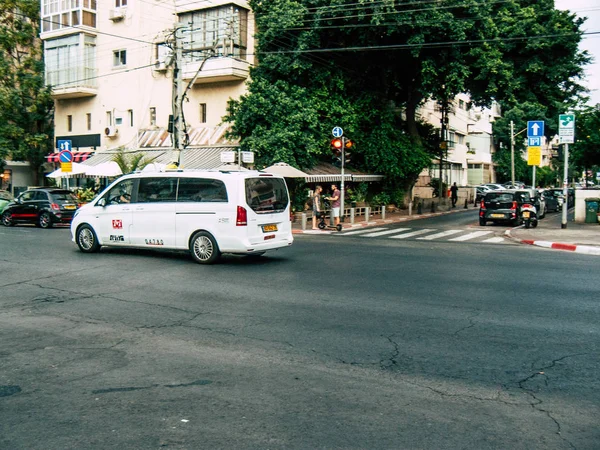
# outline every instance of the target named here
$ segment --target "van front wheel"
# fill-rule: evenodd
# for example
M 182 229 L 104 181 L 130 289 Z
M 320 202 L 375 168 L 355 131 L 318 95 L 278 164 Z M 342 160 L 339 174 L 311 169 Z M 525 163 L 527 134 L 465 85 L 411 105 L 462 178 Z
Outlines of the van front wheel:
M 220 256 L 220 252 L 217 244 L 213 236 L 207 232 L 202 231 L 196 233 L 192 238 L 190 242 L 190 253 L 196 262 L 202 264 L 210 264 L 215 262 Z

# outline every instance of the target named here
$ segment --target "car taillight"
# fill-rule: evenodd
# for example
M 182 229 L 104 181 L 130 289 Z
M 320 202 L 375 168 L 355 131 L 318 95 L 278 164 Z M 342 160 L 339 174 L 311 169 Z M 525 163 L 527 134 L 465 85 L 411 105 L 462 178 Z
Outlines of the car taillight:
M 481 200 L 480 207 L 481 209 L 485 209 L 485 205 L 484 200 Z
M 517 210 L 517 202 L 515 201 L 513 201 L 511 208 L 511 210 Z
M 60 211 L 60 206 L 58 204 L 54 203 L 52 203 L 51 206 L 52 209 L 56 211 Z
M 247 211 L 244 207 L 240 206 L 237 206 L 236 226 L 247 226 Z

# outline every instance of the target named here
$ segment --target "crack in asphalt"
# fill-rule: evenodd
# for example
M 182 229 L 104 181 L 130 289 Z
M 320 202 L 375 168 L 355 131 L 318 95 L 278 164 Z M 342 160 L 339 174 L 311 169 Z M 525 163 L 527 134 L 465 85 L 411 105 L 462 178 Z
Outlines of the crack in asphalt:
M 479 316 L 481 312 L 479 310 L 477 313 L 467 318 L 468 322 L 469 320 L 469 325 L 466 326 L 461 328 L 454 333 L 453 336 L 457 336 L 461 332 L 474 327 L 476 326 L 476 322 L 472 319 L 474 319 Z
M 545 372 L 545 371 L 553 368 L 560 362 L 566 359 L 574 357 L 587 355 L 589 353 L 576 353 L 574 354 L 566 355 L 553 360 L 549 365 L 536 369 L 535 373 L 517 382 L 520 389 L 523 391 L 533 399 L 533 401 L 529 403 L 532 408 L 544 414 L 553 421 L 557 429 L 556 434 L 573 449 L 576 449 L 575 445 L 566 438 L 562 436 L 562 428 L 560 423 L 551 413 L 551 412 L 541 407 L 543 400 L 537 397 L 535 392 L 531 389 L 529 389 L 524 385 L 539 376 L 544 376 L 544 385 L 549 386 L 548 377 Z
M 120 392 L 131 392 L 135 391 L 152 389 L 157 387 L 176 388 L 196 386 L 203 386 L 208 385 L 214 382 L 211 380 L 204 380 L 196 380 L 188 383 L 172 384 L 154 384 L 146 386 L 131 386 L 127 387 L 107 388 L 94 390 L 90 393 L 95 394 L 100 394 Z

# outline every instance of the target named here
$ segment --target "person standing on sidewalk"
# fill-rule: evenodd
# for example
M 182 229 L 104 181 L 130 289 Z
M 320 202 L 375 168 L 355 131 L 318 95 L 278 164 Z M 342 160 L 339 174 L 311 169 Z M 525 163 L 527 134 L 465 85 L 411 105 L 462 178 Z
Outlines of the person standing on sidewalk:
M 312 230 L 318 230 L 317 224 L 317 220 L 322 213 L 321 202 L 321 198 L 322 186 L 316 186 L 312 199 Z
M 456 182 L 454 182 L 450 189 L 451 193 L 452 207 L 455 207 L 458 199 L 458 188 L 456 184 Z
M 341 193 L 336 184 L 331 184 L 332 195 L 329 197 L 327 197 L 327 200 L 331 201 L 331 213 L 334 218 L 334 226 L 340 225 L 340 215 L 341 199 L 340 201 Z

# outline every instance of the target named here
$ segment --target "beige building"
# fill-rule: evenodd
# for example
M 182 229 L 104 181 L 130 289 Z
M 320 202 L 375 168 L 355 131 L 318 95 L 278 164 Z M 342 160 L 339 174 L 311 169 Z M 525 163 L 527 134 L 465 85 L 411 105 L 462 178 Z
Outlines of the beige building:
M 167 151 L 172 145 L 168 130 L 173 100 L 175 45 L 181 45 L 185 99 L 183 108 L 190 149 L 200 149 L 210 146 L 229 144 L 224 140 L 225 127 L 219 126 L 230 98 L 237 98 L 245 92 L 250 68 L 254 63 L 253 16 L 246 2 L 214 0 L 41 0 L 42 27 L 41 35 L 44 45 L 47 84 L 52 85 L 55 102 L 55 141 L 70 141 L 77 161 L 85 160 L 94 152 L 98 155 L 121 147 L 132 150 L 150 147 Z

